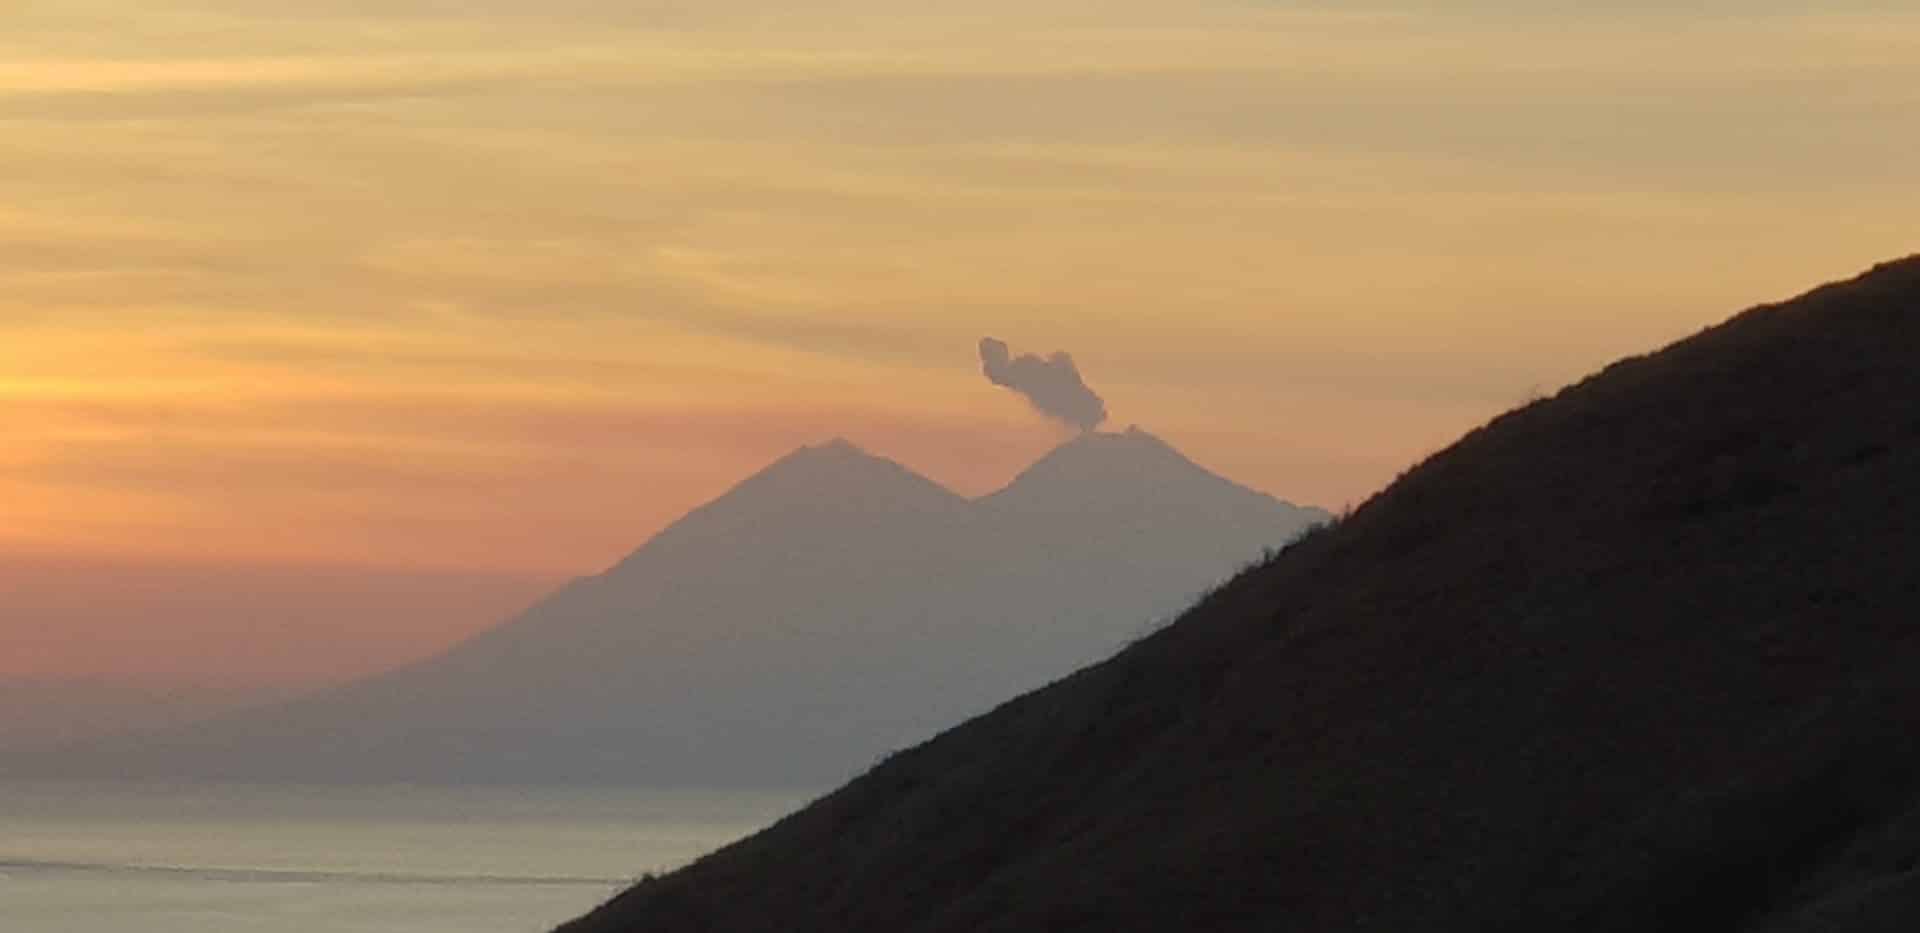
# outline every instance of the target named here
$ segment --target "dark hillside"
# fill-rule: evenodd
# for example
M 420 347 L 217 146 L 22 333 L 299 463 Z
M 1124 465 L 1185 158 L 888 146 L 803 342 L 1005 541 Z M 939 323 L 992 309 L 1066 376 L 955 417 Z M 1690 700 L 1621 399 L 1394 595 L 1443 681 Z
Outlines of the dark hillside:
M 1500 417 L 1408 474 L 1336 528 L 1312 536 L 1203 601 L 1176 624 L 1113 658 L 906 752 L 765 833 L 621 896 L 565 933 L 721 931 L 1364 930 L 1873 931 L 1920 928 L 1920 307 L 1920 257 L 1741 316 L 1651 356 L 1626 360 L 1551 399 Z

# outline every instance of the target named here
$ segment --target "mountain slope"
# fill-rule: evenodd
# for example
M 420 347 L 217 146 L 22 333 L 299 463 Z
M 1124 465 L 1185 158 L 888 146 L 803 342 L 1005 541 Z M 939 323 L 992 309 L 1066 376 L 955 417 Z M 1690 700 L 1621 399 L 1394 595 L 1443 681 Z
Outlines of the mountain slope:
M 1175 624 L 1113 658 L 903 753 L 773 828 L 677 873 L 642 883 L 565 933 L 785 930 L 797 931 L 1286 930 L 1869 931 L 1912 928 L 1920 910 L 1920 742 L 1920 619 L 1920 257 L 1744 315 L 1651 356 L 1626 360 L 1551 399 L 1501 417 L 1415 469 L 1336 528 L 1312 536 L 1208 597 Z
M 52 773 L 307 781 L 588 782 L 816 787 L 846 777 L 881 756 L 1105 655 L 1245 562 L 1324 515 L 1234 487 L 1139 433 L 1130 444 L 1085 437 L 1062 448 L 1077 499 L 1052 503 L 1056 492 L 1018 481 L 992 503 L 969 501 L 896 464 L 839 441 L 795 451 L 674 524 L 604 574 L 574 582 L 511 621 L 424 663 L 312 697 L 210 723 L 16 759 Z M 1128 476 L 1127 485 L 1098 492 L 1111 476 Z M 1176 507 L 1198 499 L 1214 503 L 1206 511 Z

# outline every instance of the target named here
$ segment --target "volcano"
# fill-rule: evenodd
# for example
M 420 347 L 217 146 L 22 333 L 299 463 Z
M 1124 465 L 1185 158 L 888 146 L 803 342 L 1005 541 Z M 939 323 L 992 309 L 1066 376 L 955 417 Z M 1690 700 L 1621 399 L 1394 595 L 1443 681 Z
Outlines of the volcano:
M 1651 355 L 1625 360 L 1553 397 L 1501 416 L 1409 472 L 1338 525 L 1312 534 L 1198 602 L 1175 623 L 1106 660 L 900 754 L 765 832 L 626 892 L 564 933 L 1091 931 L 1698 931 L 1871 933 L 1920 926 L 1920 366 L 1920 257 L 1735 318 Z M 1079 450 L 1032 478 L 1069 470 Z
M 566 585 L 521 615 L 428 661 L 312 696 L 211 721 L 18 756 L 4 767 L 11 776 L 191 778 L 274 782 L 609 783 L 673 786 L 819 787 L 846 778 L 880 757 L 1110 654 L 1258 556 L 1328 516 L 1225 481 L 1143 431 L 1084 435 L 1063 445 L 999 493 L 973 501 L 904 467 L 840 439 L 798 449 L 662 531 L 607 571 Z

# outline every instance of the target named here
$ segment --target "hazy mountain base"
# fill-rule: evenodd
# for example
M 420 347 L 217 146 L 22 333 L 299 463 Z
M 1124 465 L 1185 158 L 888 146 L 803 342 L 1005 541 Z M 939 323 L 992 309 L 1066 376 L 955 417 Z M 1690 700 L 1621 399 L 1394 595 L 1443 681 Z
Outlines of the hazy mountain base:
M 1892 931 L 1920 923 L 1920 746 L 1910 735 L 1920 716 L 1920 578 L 1912 564 L 1920 533 L 1920 258 L 1755 311 L 1652 356 L 1627 360 L 1553 398 L 1499 418 L 1408 474 L 1335 529 L 1314 536 L 1213 594 L 1174 625 L 1113 658 L 902 754 L 762 834 L 626 893 L 565 932 L 1192 930 Z
M 962 498 L 900 466 L 839 442 L 799 450 L 684 518 L 607 572 L 569 585 L 515 620 L 428 662 L 296 702 L 200 726 L 18 757 L 5 768 L 15 774 L 180 777 L 281 781 L 554 782 L 641 783 L 655 786 L 818 787 L 842 779 L 895 750 L 1096 659 L 1142 634 L 1265 549 L 1284 542 L 1326 513 L 1290 505 L 1212 475 L 1149 434 L 1085 434 L 1048 455 L 1003 491 L 976 501 Z
M 223 713 L 285 699 L 290 690 L 268 688 L 220 687 L 185 687 L 178 685 L 125 684 L 102 680 L 75 681 L 22 679 L 0 681 L 0 748 L 35 746 L 100 738 L 136 729 L 158 729 L 200 721 Z

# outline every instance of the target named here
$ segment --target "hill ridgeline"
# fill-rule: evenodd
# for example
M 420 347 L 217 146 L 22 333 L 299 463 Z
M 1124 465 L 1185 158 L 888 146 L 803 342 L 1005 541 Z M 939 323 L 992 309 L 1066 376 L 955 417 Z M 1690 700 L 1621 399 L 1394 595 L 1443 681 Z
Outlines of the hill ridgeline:
M 1691 931 L 1876 933 L 1920 926 L 1920 400 L 1920 257 L 1746 313 L 1652 355 L 1624 360 L 1552 397 L 1500 417 L 1414 469 L 1337 526 L 1309 537 L 1202 600 L 1173 625 L 1098 664 L 900 754 L 765 832 L 623 894 L 564 933 L 947 933 L 999 931 Z

